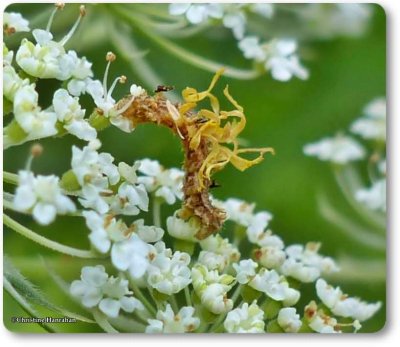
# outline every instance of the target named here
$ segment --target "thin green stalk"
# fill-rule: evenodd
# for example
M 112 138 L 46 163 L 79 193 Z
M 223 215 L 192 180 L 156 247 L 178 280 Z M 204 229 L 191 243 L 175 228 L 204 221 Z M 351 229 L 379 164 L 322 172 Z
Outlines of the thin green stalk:
M 167 39 L 148 30 L 146 21 L 135 15 L 126 13 L 123 9 L 119 9 L 118 6 L 108 7 L 110 11 L 115 12 L 119 17 L 133 25 L 150 39 L 166 50 L 180 59 L 192 65 L 207 71 L 214 72 L 224 67 L 225 69 L 225 76 L 244 80 L 253 79 L 260 76 L 260 72 L 253 69 L 249 70 L 245 70 L 232 67 L 207 59 L 189 51 L 175 44 Z
M 7 183 L 15 185 L 18 185 L 18 175 L 16 174 L 4 171 L 3 172 L 3 180 L 6 184 Z
M 169 296 L 168 300 L 172 307 L 174 312 L 175 312 L 176 315 L 179 311 L 179 308 L 175 297 L 176 296 L 172 295 L 170 296 Z
M 18 233 L 35 242 L 54 251 L 58 252 L 72 256 L 82 258 L 94 259 L 99 257 L 91 251 L 78 249 L 72 247 L 66 246 L 57 242 L 50 240 L 42 236 L 37 234 L 31 230 L 22 225 L 7 215 L 3 213 L 3 223 L 10 228 Z
M 119 333 L 109 322 L 107 319 L 107 317 L 102 313 L 97 310 L 93 310 L 92 312 L 93 316 L 94 319 L 97 323 L 105 332 L 115 334 Z
M 21 307 L 28 315 L 34 318 L 39 318 L 33 309 L 21 296 L 14 288 L 11 284 L 7 279 L 7 278 L 3 276 L 3 286 L 4 288 L 8 293 Z M 45 330 L 50 333 L 56 333 L 56 331 L 46 323 L 42 322 L 38 322 L 37 324 L 39 325 Z
M 130 286 L 133 291 L 136 298 L 142 302 L 142 303 L 149 312 L 150 313 L 154 316 L 156 315 L 156 311 L 152 304 L 149 302 L 140 289 L 133 281 L 130 281 Z
M 155 197 L 153 197 L 153 222 L 154 226 L 159 227 L 161 227 L 161 201 L 159 198 Z
M 187 306 L 192 306 L 191 296 L 190 295 L 189 288 L 187 285 L 184 289 L 184 292 Z

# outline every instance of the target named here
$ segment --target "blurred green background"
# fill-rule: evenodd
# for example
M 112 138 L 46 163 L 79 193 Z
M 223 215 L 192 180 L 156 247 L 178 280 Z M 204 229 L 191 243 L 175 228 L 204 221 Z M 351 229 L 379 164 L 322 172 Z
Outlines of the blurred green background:
M 221 93 L 225 83 L 229 84 L 232 95 L 244 107 L 248 122 L 243 137 L 251 147 L 272 146 L 276 151 L 276 156 L 267 156 L 263 163 L 242 173 L 229 166 L 215 177 L 222 186 L 212 193 L 218 198 L 236 197 L 257 204 L 257 210 L 269 210 L 274 217 L 270 225 L 272 230 L 283 238 L 286 244 L 322 241 L 321 253 L 332 257 L 350 256 L 363 260 L 384 259 L 385 254 L 373 251 L 349 239 L 340 227 L 326 221 L 319 212 L 316 195 L 323 190 L 350 218 L 358 218 L 347 203 L 334 180 L 330 165 L 303 155 L 302 148 L 305 144 L 347 129 L 353 120 L 359 117 L 364 106 L 374 98 L 386 94 L 386 70 L 385 13 L 379 6 L 373 5 L 373 16 L 365 34 L 358 38 L 338 38 L 327 40 L 303 40 L 300 44 L 303 64 L 310 70 L 310 78 L 306 81 L 294 79 L 286 83 L 275 81 L 268 74 L 253 80 L 235 80 L 224 77 L 216 89 Z M 88 14 L 67 47 L 92 60 L 96 78 L 102 79 L 106 52 L 112 50 L 117 53 L 117 62 L 111 66 L 111 76 L 127 75 L 128 85 L 118 87 L 113 95 L 117 99 L 127 93 L 129 83 L 141 84 L 151 91 L 158 84 L 173 85 L 178 92 L 188 85 L 201 90 L 208 86 L 212 74 L 187 64 L 164 50 L 142 33 L 147 28 L 133 29 L 132 36 L 140 49 L 134 51 L 131 46 L 118 46 L 116 39 L 107 29 L 120 21 L 106 5 L 88 4 L 87 9 Z M 81 265 L 89 262 L 54 254 L 5 228 L 4 235 L 4 252 L 23 273 L 55 301 L 79 312 L 79 307 L 70 307 L 68 298 L 62 295 L 50 278 L 38 254 L 44 255 L 48 262 L 68 281 L 78 278 Z M 99 135 L 103 144 L 102 151 L 110 152 L 118 161 L 131 162 L 146 157 L 158 160 L 167 167 L 179 167 L 183 161 L 178 139 L 165 129 L 150 125 L 139 126 L 131 135 L 112 128 L 108 129 Z M 214 27 L 191 38 L 172 40 L 180 45 L 201 55 L 236 66 L 245 67 L 250 63 L 244 60 L 228 30 Z M 384 306 L 373 318 L 363 324 L 362 332 L 376 332 L 385 325 L 385 297 L 386 287 L 384 281 L 366 279 L 354 281 L 349 276 L 344 280 L 335 279 L 345 292 L 368 301 L 382 300 Z M 49 238 L 75 247 L 88 248 L 87 231 L 82 220 L 62 217 L 48 227 L 39 227 L 28 217 L 16 216 L 19 221 Z M 56 140 L 43 140 L 44 154 L 33 163 L 33 170 L 39 173 L 60 175 L 67 170 L 71 156 L 71 144 L 85 145 L 71 136 Z M 10 6 L 6 11 L 20 11 L 25 17 L 34 21 L 31 27 L 45 28 L 52 5 L 21 4 Z M 24 167 L 30 144 L 8 149 L 4 154 L 5 171 L 16 172 Z M 77 16 L 78 6 L 70 4 L 57 16 L 52 31 L 56 39 L 61 38 L 71 26 Z M 5 292 L 4 299 L 4 322 L 8 329 L 39 332 L 43 329 L 33 325 L 15 326 L 10 323 L 10 317 L 24 314 Z M 54 81 L 39 82 L 40 102 L 44 107 L 50 103 L 51 93 L 58 84 Z M 56 329 L 67 331 L 100 331 L 90 324 L 80 324 L 56 325 Z M 23 37 L 17 33 L 13 38 L 6 38 L 6 44 L 13 50 Z M 153 69 L 154 74 L 149 81 L 142 78 L 148 71 L 142 61 Z M 135 5 L 126 5 L 126 11 L 135 11 Z M 162 215 L 167 216 L 174 210 L 165 208 Z M 85 101 L 89 112 L 91 106 L 88 97 Z M 5 191 L 12 191 L 12 187 L 5 185 Z

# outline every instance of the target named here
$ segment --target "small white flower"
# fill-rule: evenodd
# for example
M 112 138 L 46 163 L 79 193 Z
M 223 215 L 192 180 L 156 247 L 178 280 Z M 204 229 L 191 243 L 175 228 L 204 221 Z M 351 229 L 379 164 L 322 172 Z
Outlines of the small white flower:
M 227 218 L 247 228 L 247 234 L 249 241 L 255 243 L 260 235 L 263 233 L 268 223 L 272 219 L 272 215 L 266 211 L 254 213 L 255 204 L 249 204 L 243 201 L 238 199 L 230 198 L 223 204 L 227 214 Z
M 372 210 L 378 210 L 384 212 L 386 211 L 386 179 L 382 179 L 373 183 L 371 187 L 358 190 L 355 196 L 356 200 L 362 203 Z
M 76 211 L 74 203 L 66 196 L 62 192 L 59 186 L 59 178 L 53 175 L 47 176 L 38 175 L 36 178 L 31 171 L 20 171 L 18 176 L 19 184 L 16 190 L 13 204 L 16 209 L 24 212 L 31 211 L 34 218 L 39 224 L 47 225 L 54 221 L 57 214 L 64 214 Z
M 238 264 L 234 263 L 233 266 L 236 272 L 236 280 L 241 284 L 245 284 L 252 280 L 255 276 L 258 265 L 257 263 L 250 259 L 246 259 L 248 260 L 241 260 Z
M 35 89 L 35 84 L 24 85 L 16 91 L 14 98 L 14 113 L 15 119 L 21 127 L 27 134 L 26 140 L 31 140 L 55 135 L 57 132 L 55 125 L 58 118 L 54 112 L 43 110 L 38 106 L 38 94 Z
M 29 80 L 20 78 L 13 67 L 10 65 L 5 65 L 3 68 L 3 96 L 9 100 L 10 101 L 14 101 L 14 98 L 17 91 L 23 87 L 29 85 Z
M 321 271 L 316 267 L 306 265 L 299 261 L 293 258 L 289 257 L 289 258 L 285 260 L 280 269 L 280 270 L 285 276 L 289 276 L 294 278 L 304 283 L 309 283 L 313 282 L 320 277 Z
M 78 98 L 70 96 L 66 89 L 60 89 L 55 92 L 53 99 L 53 106 L 56 114 L 59 121 L 64 124 L 64 128 L 69 132 L 74 135 L 83 140 L 88 141 L 95 139 L 97 137 L 97 133 L 95 129 L 89 125 L 89 124 L 84 118 L 85 114 L 85 110 L 81 109 Z
M 137 182 L 137 176 L 136 172 L 141 163 L 137 162 L 136 162 L 131 166 L 121 161 L 118 165 L 118 170 L 120 174 L 121 178 L 122 178 L 127 182 L 132 184 L 136 184 Z
M 81 280 L 76 280 L 71 283 L 70 290 L 71 295 L 79 298 L 84 306 L 90 308 L 95 307 L 100 302 L 103 297 L 103 287 L 106 283 L 108 279 L 108 275 L 105 271 L 104 266 L 98 265 L 94 267 L 87 266 L 82 268 L 81 275 Z
M 167 218 L 167 230 L 170 235 L 175 238 L 184 240 L 192 242 L 196 242 L 198 241 L 195 237 L 200 228 L 200 224 L 196 218 L 191 218 L 187 221 L 179 218 L 179 210 L 174 213 L 174 215 Z
M 148 192 L 154 192 L 155 196 L 161 198 L 171 205 L 175 203 L 177 199 L 183 199 L 182 189 L 184 173 L 180 170 L 172 168 L 173 169 L 164 169 L 157 161 L 146 159 L 140 160 L 140 166 L 138 171 L 147 176 L 142 176 L 138 177 L 138 182 L 144 184 Z
M 117 318 L 121 309 L 126 312 L 131 313 L 137 310 L 141 311 L 145 310 L 143 304 L 137 299 L 133 297 L 128 295 L 132 294 L 128 287 L 128 280 L 123 279 L 119 278 L 110 277 L 104 285 L 102 289 L 104 298 L 99 302 L 99 308 L 103 313 L 112 318 Z
M 277 247 L 271 246 L 264 246 L 257 250 L 256 249 L 255 256 L 257 261 L 263 266 L 268 269 L 279 268 L 284 262 L 286 258 L 286 253 L 281 249 Z
M 179 210 L 174 213 L 174 215 L 167 218 L 167 230 L 170 235 L 178 239 L 192 242 L 196 242 L 198 241 L 195 236 L 200 228 L 200 224 L 196 218 L 191 218 L 187 221 L 179 218 Z
M 144 211 L 148 211 L 149 198 L 146 190 L 143 184 L 138 185 L 134 185 L 124 182 L 119 186 L 117 196 L 116 194 L 110 206 L 110 210 L 116 214 L 131 215 L 135 215 L 139 214 L 140 209 Z
M 309 144 L 304 146 L 303 150 L 306 155 L 310 156 L 314 156 L 321 160 L 326 161 L 330 161 L 337 164 L 347 164 L 348 162 L 363 159 L 365 156 L 365 150 L 360 144 L 350 137 L 339 135 L 332 138 L 324 138 L 318 142 Z
M 29 21 L 22 17 L 23 16 L 19 13 L 11 12 L 4 12 L 3 17 L 3 28 L 6 28 L 6 31 L 9 31 L 10 29 L 14 32 L 25 32 L 30 31 L 29 25 Z
M 105 189 L 106 185 L 104 185 L 104 189 L 98 186 L 91 184 L 85 184 L 80 191 L 78 200 L 83 207 L 94 210 L 101 214 L 106 214 L 109 210 L 109 205 L 105 199 L 103 195 L 106 191 Z
M 89 183 L 104 189 L 104 188 L 108 187 L 108 184 L 113 185 L 117 183 L 120 179 L 120 175 L 117 167 L 113 163 L 114 159 L 109 153 L 99 153 L 90 146 L 85 146 L 82 150 L 75 146 L 72 147 L 72 156 L 71 167 L 79 183 L 82 187 Z
M 283 249 L 284 247 L 284 243 L 282 239 L 278 236 L 273 234 L 271 230 L 268 230 L 264 232 L 259 234 L 256 239 L 251 242 L 254 243 L 260 246 L 261 247 L 273 247 L 279 249 Z
M 233 286 L 235 278 L 227 274 L 220 275 L 217 270 L 208 270 L 204 265 L 196 264 L 192 269 L 192 284 L 196 293 L 200 298 L 202 303 L 207 309 L 215 314 L 225 313 L 231 310 L 233 306 L 233 301 L 227 297 L 227 293 Z
M 317 294 L 322 301 L 335 315 L 343 317 L 349 317 L 362 322 L 372 317 L 381 307 L 381 302 L 370 304 L 364 302 L 357 298 L 352 298 L 345 295 L 343 293 L 339 287 L 335 288 L 327 284 L 325 280 L 319 279 L 316 284 Z
M 372 139 L 377 140 L 386 141 L 386 98 L 377 98 L 371 102 L 365 107 L 364 111 L 365 117 L 360 118 L 355 121 L 351 126 L 351 131 L 356 134 L 360 135 L 363 139 Z
M 107 92 L 104 88 L 101 82 L 97 80 L 91 80 L 87 86 L 87 90 L 88 92 L 92 97 L 97 107 L 103 111 L 106 116 L 107 116 L 110 111 L 114 106 L 115 105 L 115 101 L 111 96 L 111 94 L 107 94 Z
M 243 38 L 245 33 L 246 25 L 246 17 L 242 11 L 238 10 L 236 11 L 230 11 L 223 16 L 223 25 L 227 28 L 231 29 L 234 36 L 237 40 L 239 40 Z
M 229 333 L 260 333 L 264 332 L 265 323 L 264 322 L 264 312 L 260 309 L 255 301 L 250 305 L 247 303 L 243 303 L 242 306 L 235 309 L 229 312 L 228 313 L 224 323 L 225 330 Z
M 329 274 L 340 270 L 332 258 L 321 256 L 318 252 L 320 247 L 320 243 L 308 242 L 305 247 L 299 244 L 293 245 L 286 248 L 286 253 L 288 257 L 281 266 L 280 271 L 286 276 L 290 276 L 302 282 L 307 283 L 315 281 L 321 274 Z
M 300 64 L 299 59 L 295 52 L 296 52 L 297 48 L 297 41 L 290 39 L 281 39 L 279 40 L 275 40 L 269 43 L 269 46 L 267 50 L 267 59 L 265 63 L 265 67 L 267 70 L 271 70 L 271 73 L 274 79 L 281 81 L 286 81 L 290 80 L 293 75 L 301 79 L 308 79 L 308 71 Z
M 275 270 L 269 270 L 262 268 L 259 272 L 249 283 L 250 286 L 255 289 L 264 293 L 271 298 L 276 301 L 282 301 L 285 306 L 291 306 L 297 303 L 300 297 L 300 293 L 296 290 L 292 288 L 290 288 L 284 277 L 280 276 Z
M 233 301 L 227 297 L 227 292 L 224 286 L 218 283 L 212 283 L 205 288 L 201 296 L 201 303 L 211 312 L 218 315 L 226 313 L 233 309 Z
M 210 270 L 217 270 L 221 272 L 223 271 L 228 264 L 226 257 L 220 254 L 208 251 L 200 251 L 198 258 L 198 263 L 204 265 Z
M 140 301 L 129 295 L 133 293 L 128 288 L 128 281 L 124 279 L 111 277 L 109 278 L 102 265 L 98 265 L 94 267 L 86 267 L 82 268 L 81 276 L 81 280 L 77 280 L 73 281 L 70 287 L 70 294 L 79 298 L 84 306 L 88 308 L 92 308 L 98 306 L 103 313 L 112 318 L 116 318 L 118 316 L 120 309 L 130 313 L 136 310 L 144 310 L 144 306 Z
M 302 322 L 300 318 L 300 315 L 296 313 L 296 309 L 292 307 L 288 307 L 286 308 L 282 308 L 279 312 L 277 319 L 277 321 L 280 326 L 285 332 L 294 333 L 298 332 L 298 331 L 302 325 Z
M 62 80 L 68 79 L 73 68 L 71 58 L 67 56 L 63 47 L 59 44 L 53 41 L 44 42 L 35 44 L 26 39 L 23 39 L 19 48 L 16 54 L 16 61 L 21 68 L 30 75 L 36 77 L 45 79 L 50 78 L 54 78 Z M 37 41 L 45 41 L 41 34 L 43 32 L 36 29 L 33 33 Z M 48 32 L 50 40 L 52 39 L 52 35 Z M 61 63 L 63 68 L 60 69 Z
M 83 80 L 76 79 L 72 79 L 68 82 L 67 87 L 68 92 L 72 95 L 78 97 L 82 94 L 86 93 L 87 89 L 87 87 L 92 80 L 89 78 L 87 78 Z
M 153 243 L 161 240 L 164 234 L 164 230 L 158 227 L 154 226 L 148 226 L 144 225 L 144 221 L 145 220 L 141 219 L 136 221 L 132 224 L 133 230 L 144 242 L 149 243 Z
M 264 49 L 262 47 L 259 42 L 259 38 L 254 36 L 250 36 L 242 39 L 238 44 L 239 49 L 243 52 L 244 57 L 248 59 L 253 59 L 259 62 L 265 61 L 266 57 L 266 53 Z
M 240 253 L 237 248 L 226 239 L 222 238 L 219 234 L 213 235 L 201 241 L 200 240 L 200 245 L 203 250 L 204 251 L 215 254 L 215 256 L 221 260 L 217 262 L 221 271 L 232 262 L 237 262 L 240 258 Z M 223 257 L 218 257 L 218 255 Z
M 169 295 L 177 293 L 191 283 L 191 272 L 188 266 L 190 262 L 190 256 L 186 253 L 177 251 L 171 257 L 167 257 L 162 254 L 158 254 L 155 259 L 151 263 L 151 265 L 148 271 L 148 276 L 147 280 L 150 286 L 160 292 Z
M 191 332 L 195 330 L 199 327 L 200 323 L 200 319 L 194 316 L 195 310 L 193 307 L 187 306 L 181 308 L 179 312 L 176 315 L 168 303 L 164 311 L 158 310 L 156 317 L 158 319 L 149 319 L 148 322 L 149 324 L 146 328 L 145 333 L 182 333 Z
M 111 123 L 123 131 L 128 133 L 134 130 L 133 124 L 128 118 L 121 116 L 131 104 L 135 98 L 145 93 L 145 90 L 141 87 L 135 84 L 130 87 L 131 99 L 122 108 L 117 110 L 115 107 L 115 101 L 112 96 L 113 91 L 118 83 L 125 83 L 126 77 L 124 76 L 116 77 L 109 89 L 107 85 L 110 64 L 117 58 L 112 52 L 108 52 L 106 58 L 108 62 L 106 68 L 104 75 L 103 82 L 96 80 L 89 80 L 85 88 L 85 89 L 93 99 L 93 100 L 98 108 L 105 117 L 109 118 Z M 77 91 L 80 86 L 75 84 Z
M 156 249 L 142 240 L 137 234 L 133 233 L 128 239 L 123 241 L 114 243 L 111 250 L 111 260 L 113 265 L 120 271 L 128 271 L 131 277 L 136 280 L 142 278 L 147 272 L 150 267 L 151 260 L 157 255 Z
M 113 242 L 115 246 L 115 244 L 129 240 L 132 233 L 137 231 L 138 228 L 135 223 L 139 222 L 139 225 L 143 224 L 142 220 L 135 222 L 129 229 L 127 226 L 122 220 L 118 220 L 111 215 L 101 215 L 93 211 L 83 211 L 83 215 L 86 221 L 87 227 L 91 230 L 91 234 L 89 235 L 89 239 L 93 245 L 99 252 L 104 253 L 108 252 Z

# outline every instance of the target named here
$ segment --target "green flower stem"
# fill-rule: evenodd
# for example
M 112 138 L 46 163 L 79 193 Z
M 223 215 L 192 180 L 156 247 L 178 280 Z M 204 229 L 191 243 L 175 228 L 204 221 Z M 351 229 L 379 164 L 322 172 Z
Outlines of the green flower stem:
M 253 69 L 251 70 L 245 70 L 232 67 L 227 67 L 224 65 L 207 59 L 197 55 L 177 45 L 163 37 L 148 30 L 147 23 L 145 20 L 131 13 L 127 13 L 124 9 L 117 6 L 109 6 L 108 9 L 112 12 L 116 13 L 119 17 L 134 26 L 150 39 L 166 50 L 180 59 L 192 65 L 207 71 L 214 72 L 225 66 L 225 76 L 244 80 L 253 79 L 260 76 L 260 72 Z
M 153 222 L 154 226 L 159 227 L 161 227 L 161 200 L 158 198 L 153 196 Z
M 109 322 L 104 314 L 97 310 L 93 310 L 92 312 L 93 316 L 94 319 L 97 323 L 105 332 L 115 334 L 119 333 Z
M 187 286 L 184 288 L 184 292 L 187 306 L 192 306 L 191 296 L 189 290 L 189 286 Z
M 172 295 L 168 297 L 168 301 L 171 305 L 173 309 L 176 315 L 179 311 L 179 305 L 178 307 L 177 301 L 174 295 Z
M 241 242 L 246 236 L 246 228 L 238 224 L 236 224 L 233 232 L 234 236 L 233 243 L 238 248 Z
M 21 307 L 27 314 L 34 318 L 38 318 L 37 314 L 35 312 L 32 307 L 28 304 L 14 288 L 11 284 L 7 279 L 7 278 L 3 276 L 3 286 L 4 288 L 8 293 Z M 42 322 L 38 322 L 39 325 L 45 330 L 50 333 L 56 333 L 56 331 L 51 327 L 47 324 Z
M 35 242 L 54 251 L 68 255 L 80 258 L 94 259 L 99 257 L 91 251 L 86 250 L 82 250 L 70 247 L 48 239 L 36 233 L 22 225 L 7 215 L 3 213 L 3 223 L 10 228 L 18 233 Z
M 139 299 L 148 311 L 148 312 L 154 316 L 156 315 L 156 311 L 152 304 L 149 302 L 140 289 L 133 281 L 130 281 L 130 287 L 133 291 L 136 298 Z
M 3 180 L 6 184 L 7 183 L 14 185 L 18 185 L 18 175 L 16 174 L 4 171 L 3 172 Z

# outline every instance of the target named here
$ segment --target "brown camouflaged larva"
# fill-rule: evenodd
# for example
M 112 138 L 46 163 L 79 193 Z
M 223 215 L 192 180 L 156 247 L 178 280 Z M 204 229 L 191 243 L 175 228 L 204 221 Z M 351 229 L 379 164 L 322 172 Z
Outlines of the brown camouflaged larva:
M 228 136 L 235 137 L 243 129 L 244 123 L 239 130 L 235 130 L 236 123 L 225 123 L 222 128 L 218 117 L 225 119 L 229 117 L 226 112 L 219 113 L 219 106 L 216 107 L 216 98 L 209 92 L 222 72 L 216 74 L 207 92 L 198 93 L 194 88 L 187 88 L 183 93 L 186 104 L 172 104 L 161 92 L 152 97 L 144 94 L 135 98 L 128 96 L 119 101 L 116 106 L 117 110 L 126 109 L 120 114 L 130 121 L 133 128 L 142 123 L 152 123 L 167 127 L 181 139 L 185 157 L 183 168 L 185 172 L 183 188 L 184 196 L 183 206 L 180 212 L 180 218 L 187 219 L 193 216 L 199 217 L 201 227 L 195 237 L 201 240 L 217 232 L 221 229 L 226 218 L 225 210 L 212 205 L 210 198 L 209 191 L 212 181 L 210 177 L 212 173 L 221 169 L 230 161 L 236 167 L 243 170 L 261 161 L 264 152 L 273 152 L 271 148 L 263 149 L 239 150 L 235 139 Z M 214 113 L 203 110 L 197 113 L 193 110 L 197 103 L 206 97 L 210 98 Z M 256 152 L 260 153 L 258 158 L 251 161 L 238 157 L 237 153 Z M 223 151 L 218 152 L 221 143 L 231 143 L 234 147 L 234 151 L 224 147 Z M 237 118 L 236 109 L 232 115 Z M 212 132 L 203 130 L 207 128 L 212 129 Z M 244 114 L 241 121 L 245 122 Z M 195 137 L 197 141 L 193 144 Z M 226 95 L 230 97 L 227 91 Z M 232 98 L 233 103 L 237 105 Z

